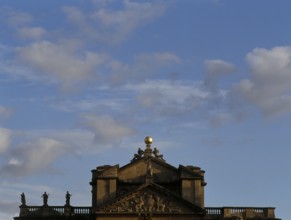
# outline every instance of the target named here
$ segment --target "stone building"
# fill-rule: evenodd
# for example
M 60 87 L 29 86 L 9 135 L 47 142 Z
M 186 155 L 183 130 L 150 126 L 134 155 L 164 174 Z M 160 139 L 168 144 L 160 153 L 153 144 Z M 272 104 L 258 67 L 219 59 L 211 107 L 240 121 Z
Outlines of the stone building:
M 145 142 L 146 146 L 144 150 L 139 148 L 130 163 L 121 167 L 118 165 L 106 165 L 98 167 L 92 171 L 92 179 L 90 183 L 92 187 L 92 205 L 89 207 L 73 207 L 70 203 L 70 195 L 67 191 L 66 198 L 66 204 L 63 206 L 49 206 L 47 202 L 49 196 L 45 193 L 43 193 L 43 206 L 27 206 L 24 193 L 21 196 L 21 203 L 19 217 L 15 217 L 14 220 L 60 220 L 64 219 L 71 220 L 113 220 L 117 219 L 122 220 L 247 220 L 281 220 L 275 217 L 275 208 L 267 207 L 204 207 L 204 188 L 206 185 L 204 178 L 205 171 L 198 167 L 194 166 L 183 166 L 175 167 L 167 163 L 159 152 L 157 148 L 152 149 L 152 137 L 146 137 Z

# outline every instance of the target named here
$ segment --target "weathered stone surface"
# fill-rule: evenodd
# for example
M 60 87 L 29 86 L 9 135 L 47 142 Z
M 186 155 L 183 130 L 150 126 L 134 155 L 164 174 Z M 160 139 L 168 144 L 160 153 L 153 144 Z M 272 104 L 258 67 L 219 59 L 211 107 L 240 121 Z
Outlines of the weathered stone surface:
M 205 213 L 204 209 L 201 208 L 190 203 L 179 196 L 155 184 L 145 184 L 140 187 L 123 196 L 118 198 L 114 201 L 99 208 L 96 212 L 100 212 L 135 213 L 141 213 L 145 212 L 154 213 L 185 213 L 187 214 L 192 213 L 193 215 L 197 214 L 204 215 Z

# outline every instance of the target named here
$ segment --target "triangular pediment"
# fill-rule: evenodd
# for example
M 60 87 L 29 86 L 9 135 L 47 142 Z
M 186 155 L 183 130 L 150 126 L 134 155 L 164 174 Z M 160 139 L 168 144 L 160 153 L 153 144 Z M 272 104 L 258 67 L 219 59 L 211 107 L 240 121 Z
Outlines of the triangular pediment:
M 143 213 L 147 212 L 159 214 L 175 213 L 184 214 L 195 214 L 202 215 L 205 213 L 204 209 L 193 204 L 185 200 L 179 196 L 154 183 L 145 184 L 135 190 L 112 201 L 98 208 L 97 212 L 100 213 Z
M 180 175 L 178 169 L 163 161 L 158 159 L 152 158 L 141 158 L 139 159 L 134 161 L 120 168 L 118 175 L 118 177 L 119 181 L 128 182 L 130 182 L 143 183 L 145 179 L 146 173 L 147 175 L 148 160 L 150 160 L 151 166 L 151 168 L 153 171 L 154 182 L 171 182 L 178 181 L 180 177 Z

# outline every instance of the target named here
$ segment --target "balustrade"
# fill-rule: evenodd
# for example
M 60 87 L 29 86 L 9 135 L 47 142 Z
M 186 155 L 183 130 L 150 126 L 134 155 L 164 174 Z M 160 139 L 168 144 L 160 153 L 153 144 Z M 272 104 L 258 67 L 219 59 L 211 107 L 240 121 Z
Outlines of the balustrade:
M 74 209 L 74 214 L 90 214 L 91 210 L 91 208 L 89 207 L 74 207 L 73 211 Z
M 219 217 L 224 217 L 241 216 L 241 217 L 250 219 L 255 218 L 274 218 L 274 208 L 269 208 L 249 207 L 205 207 L 206 212 L 207 210 L 206 219 L 213 219 Z M 75 215 L 87 215 L 91 213 L 91 207 L 76 207 L 68 206 L 70 207 L 62 206 L 49 206 L 45 207 L 41 206 L 25 206 L 21 208 L 24 209 L 23 215 L 30 215 L 34 213 L 37 213 L 42 212 L 43 208 L 51 210 L 53 213 L 57 213 L 60 215 L 68 215 L 66 214 Z
M 207 215 L 214 216 L 221 216 L 222 214 L 222 209 L 220 208 L 216 208 L 210 207 L 212 208 L 208 207 L 210 208 L 205 208 L 207 212 Z
M 53 215 L 57 214 L 58 215 L 87 215 L 91 213 L 91 207 L 76 207 L 68 206 L 70 207 L 62 206 L 22 206 L 21 209 L 21 215 L 24 216 L 34 215 L 37 213 L 42 213 L 45 209 L 46 213 L 50 213 Z
M 268 208 L 248 207 L 224 207 L 218 208 L 210 207 L 206 207 L 205 209 L 207 212 L 206 216 L 209 218 L 214 218 L 218 216 L 226 217 L 239 216 L 250 219 L 253 218 L 259 218 L 257 217 L 264 218 L 274 218 L 274 208 Z

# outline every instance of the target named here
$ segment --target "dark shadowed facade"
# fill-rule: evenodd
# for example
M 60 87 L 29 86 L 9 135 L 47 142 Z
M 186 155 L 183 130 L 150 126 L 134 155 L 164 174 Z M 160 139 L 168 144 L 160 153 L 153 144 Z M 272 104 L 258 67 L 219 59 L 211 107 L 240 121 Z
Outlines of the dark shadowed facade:
M 204 207 L 204 188 L 206 184 L 204 177 L 205 172 L 198 167 L 181 165 L 177 168 L 167 163 L 156 148 L 152 149 L 152 138 L 146 136 L 145 141 L 147 147 L 143 150 L 139 149 L 130 163 L 122 167 L 106 165 L 98 167 L 92 171 L 92 179 L 90 183 L 92 187 L 92 207 L 74 207 L 70 205 L 70 195 L 67 191 L 66 198 L 66 204 L 63 206 L 48 206 L 48 195 L 43 193 L 43 206 L 27 206 L 24 193 L 21 196 L 20 216 L 13 219 L 18 220 L 61 220 L 65 219 L 70 220 L 113 220 L 117 219 L 122 220 L 247 220 L 279 220 L 274 213 L 275 208 L 267 207 Z

